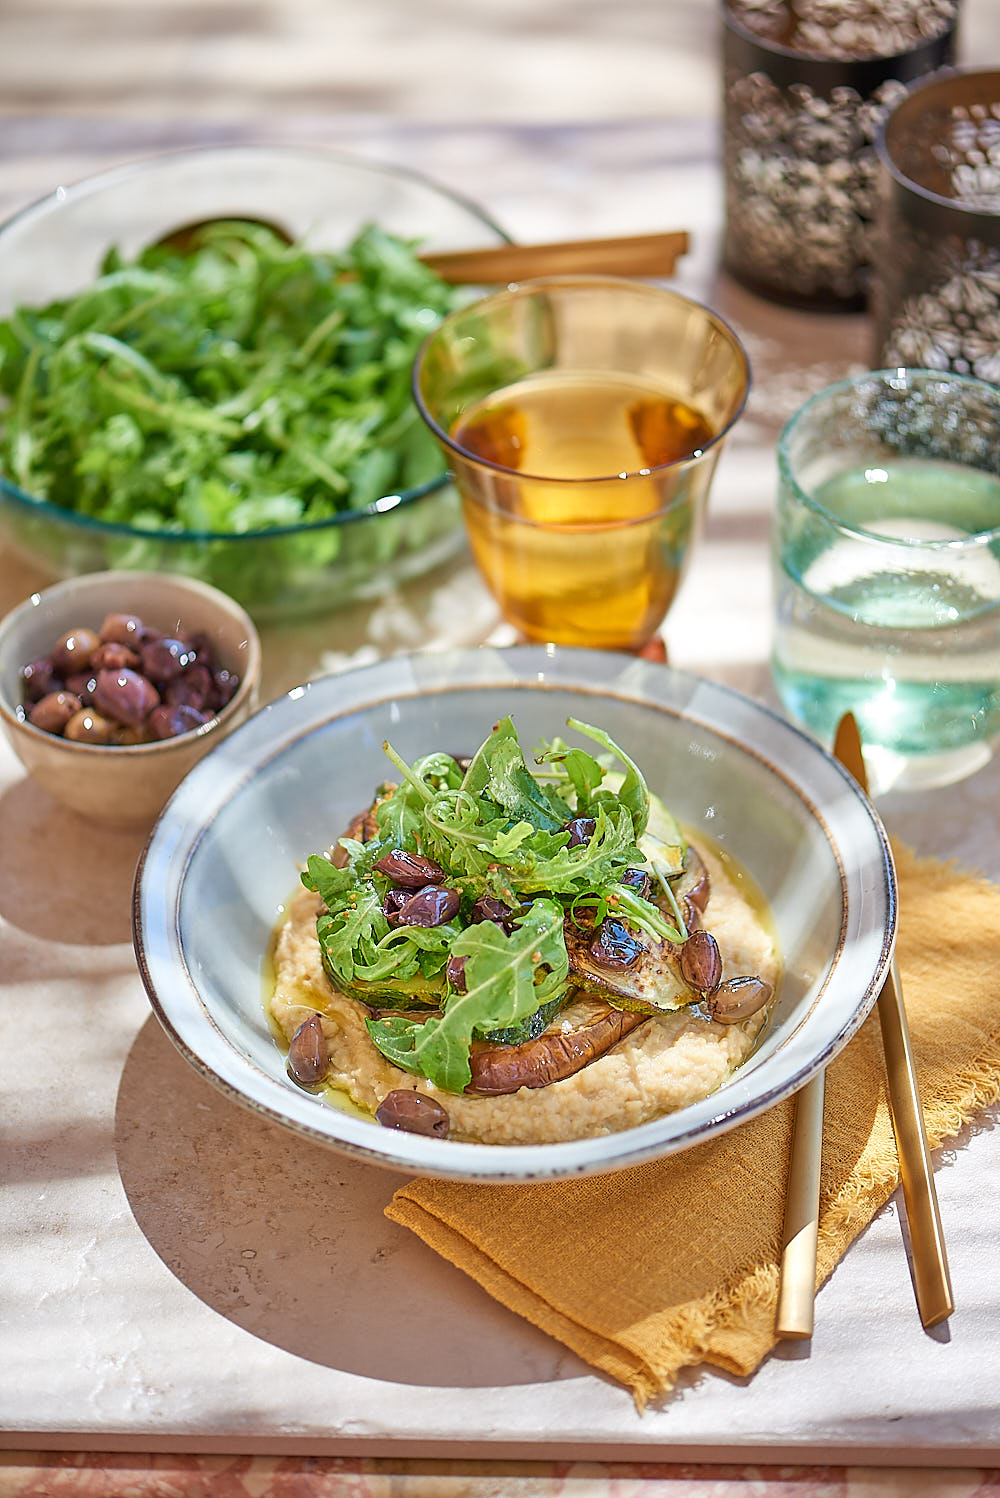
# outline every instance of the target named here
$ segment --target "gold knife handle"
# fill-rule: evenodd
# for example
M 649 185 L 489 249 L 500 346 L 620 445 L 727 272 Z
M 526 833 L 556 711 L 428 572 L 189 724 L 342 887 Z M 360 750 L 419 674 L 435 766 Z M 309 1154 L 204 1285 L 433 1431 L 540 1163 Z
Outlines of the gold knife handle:
M 816 1281 L 820 1175 L 826 1074 L 821 1070 L 797 1094 L 789 1165 L 778 1303 L 775 1330 L 778 1337 L 800 1339 L 812 1337 Z
M 924 1126 L 906 1016 L 895 956 L 877 1004 L 885 1055 L 890 1109 L 895 1136 L 911 1245 L 914 1286 L 921 1322 L 928 1329 L 948 1317 L 954 1308 L 946 1250 Z

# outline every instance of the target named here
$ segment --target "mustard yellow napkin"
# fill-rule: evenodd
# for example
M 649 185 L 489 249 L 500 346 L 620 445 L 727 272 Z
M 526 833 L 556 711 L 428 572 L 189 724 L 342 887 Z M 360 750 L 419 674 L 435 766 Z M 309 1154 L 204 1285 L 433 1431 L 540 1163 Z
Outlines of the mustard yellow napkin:
M 490 1186 L 420 1179 L 399 1190 L 385 1211 L 474 1278 L 494 1297 L 633 1390 L 638 1405 L 670 1389 L 680 1368 L 705 1361 L 738 1375 L 752 1373 L 772 1347 L 787 1163 L 794 1103 L 790 1100 L 757 1119 L 687 1152 L 607 1176 L 534 1185 Z M 979 878 L 896 846 L 901 909 L 898 954 L 930 1145 L 938 1145 L 1000 1094 L 1000 890 Z M 886 1098 L 879 1023 L 874 1014 L 828 1070 L 817 1283 L 823 1280 L 898 1184 L 898 1164 Z

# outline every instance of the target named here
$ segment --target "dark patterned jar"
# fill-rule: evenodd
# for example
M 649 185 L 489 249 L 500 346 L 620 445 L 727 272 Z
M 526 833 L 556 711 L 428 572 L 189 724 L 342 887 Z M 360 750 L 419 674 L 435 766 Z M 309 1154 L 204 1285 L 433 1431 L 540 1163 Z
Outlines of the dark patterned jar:
M 857 0 L 798 0 L 794 12 L 787 0 L 723 0 L 725 221 L 723 257 L 727 271 L 752 290 L 774 300 L 815 309 L 857 310 L 865 306 L 877 199 L 878 163 L 874 143 L 880 126 L 910 82 L 954 60 L 957 0 L 898 0 L 877 6 Z
M 1000 384 L 1000 70 L 950 72 L 916 86 L 890 115 L 877 141 L 881 170 L 876 242 L 877 266 L 872 295 L 878 363 L 891 366 L 915 366 L 966 373 Z

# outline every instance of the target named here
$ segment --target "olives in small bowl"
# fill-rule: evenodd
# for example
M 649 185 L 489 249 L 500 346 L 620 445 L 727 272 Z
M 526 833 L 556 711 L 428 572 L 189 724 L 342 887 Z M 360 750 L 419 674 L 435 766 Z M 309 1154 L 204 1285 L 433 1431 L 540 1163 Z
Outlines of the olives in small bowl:
M 255 707 L 260 673 L 260 642 L 250 617 L 229 596 L 203 583 L 167 574 L 118 571 L 80 575 L 33 595 L 0 622 L 0 722 L 12 747 L 33 778 L 62 803 L 94 821 L 121 826 L 149 825 L 189 768 Z

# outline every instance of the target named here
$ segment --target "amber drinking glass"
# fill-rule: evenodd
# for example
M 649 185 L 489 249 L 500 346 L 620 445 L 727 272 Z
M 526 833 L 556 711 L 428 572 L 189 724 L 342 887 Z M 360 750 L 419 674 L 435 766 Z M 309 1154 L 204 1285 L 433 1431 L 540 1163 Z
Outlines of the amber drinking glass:
M 737 337 L 717 315 L 677 292 L 651 283 L 607 277 L 568 276 L 523 283 L 454 312 L 426 341 L 415 365 L 414 386 L 418 407 L 446 454 L 460 493 L 467 532 L 476 563 L 507 621 L 532 641 L 625 650 L 640 649 L 656 633 L 678 589 L 724 439 L 743 409 L 749 383 L 749 362 Z

